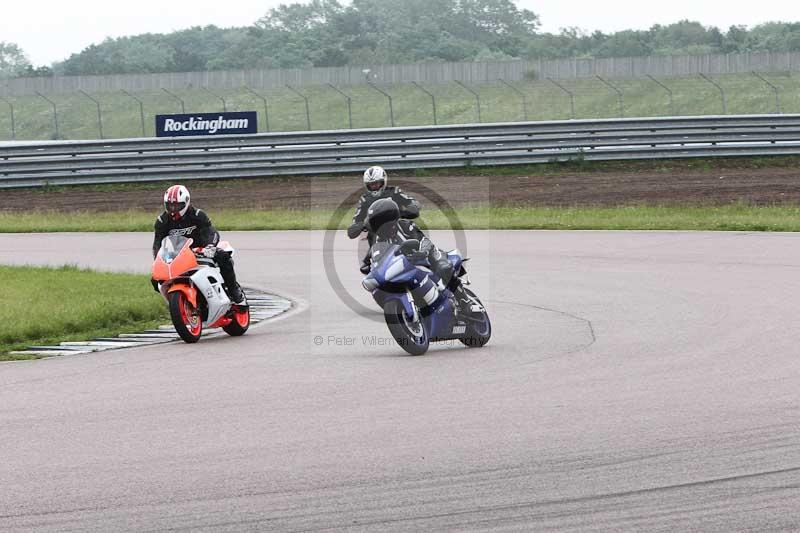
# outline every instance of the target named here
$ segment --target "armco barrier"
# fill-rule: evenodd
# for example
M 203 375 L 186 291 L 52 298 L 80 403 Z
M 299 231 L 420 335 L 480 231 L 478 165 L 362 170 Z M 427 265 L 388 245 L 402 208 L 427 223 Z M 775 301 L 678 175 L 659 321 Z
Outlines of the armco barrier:
M 0 146 L 0 189 L 62 185 L 202 179 L 223 179 L 349 172 L 357 172 L 372 164 L 380 164 L 389 169 L 407 169 L 529 164 L 579 159 L 592 160 L 624 160 L 697 157 L 790 155 L 800 154 L 800 115 L 747 115 L 588 120 L 411 127 L 263 134 L 258 135 L 33 143 Z

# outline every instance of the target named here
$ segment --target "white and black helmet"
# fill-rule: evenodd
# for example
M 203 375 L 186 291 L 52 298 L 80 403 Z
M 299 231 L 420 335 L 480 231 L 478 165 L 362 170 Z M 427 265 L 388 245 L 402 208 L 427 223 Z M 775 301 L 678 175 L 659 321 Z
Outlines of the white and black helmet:
M 374 196 L 378 196 L 386 187 L 387 181 L 388 179 L 385 170 L 379 166 L 371 166 L 364 172 L 363 179 L 364 184 L 368 192 Z

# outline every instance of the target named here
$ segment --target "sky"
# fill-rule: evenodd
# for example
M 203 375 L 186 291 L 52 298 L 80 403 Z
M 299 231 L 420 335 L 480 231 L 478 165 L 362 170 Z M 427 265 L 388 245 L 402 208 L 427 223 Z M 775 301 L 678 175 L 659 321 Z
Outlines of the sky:
M 138 0 L 134 2 L 107 0 L 1 0 L 3 5 L 0 20 L 0 41 L 13 42 L 20 46 L 34 65 L 49 65 L 106 38 L 150 32 L 162 33 L 198 25 L 214 24 L 222 27 L 250 25 L 272 8 L 289 0 Z M 626 29 L 646 29 L 655 24 L 666 24 L 683 19 L 696 20 L 706 25 L 713 25 L 725 30 L 732 25 L 753 25 L 774 20 L 799 21 L 800 15 L 796 0 L 763 0 L 759 2 L 734 2 L 730 0 L 664 0 L 647 2 L 640 0 L 518 0 L 517 5 L 531 10 L 540 15 L 541 31 L 558 32 L 560 28 L 574 26 L 589 31 L 600 30 L 606 33 Z

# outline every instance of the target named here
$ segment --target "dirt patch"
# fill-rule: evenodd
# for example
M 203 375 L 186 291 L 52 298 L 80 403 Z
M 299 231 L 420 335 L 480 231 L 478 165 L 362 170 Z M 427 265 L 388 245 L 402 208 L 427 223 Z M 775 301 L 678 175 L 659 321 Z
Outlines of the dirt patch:
M 650 204 L 716 205 L 741 202 L 759 205 L 800 203 L 800 170 L 790 167 L 695 169 L 678 165 L 648 170 L 555 172 L 551 174 L 529 175 L 522 171 L 501 176 L 447 175 L 428 177 L 393 174 L 389 183 L 404 182 L 407 190 L 413 194 L 421 185 L 431 189 L 448 200 L 453 206 L 483 204 L 510 206 L 560 206 Z M 209 182 L 187 182 L 195 204 L 208 209 L 231 208 L 334 208 L 360 187 L 360 176 L 312 178 L 307 177 Z M 125 209 L 160 210 L 162 192 L 168 183 L 139 186 L 60 188 L 48 190 L 13 190 L 0 192 L 0 211 L 49 210 L 63 211 L 86 210 L 106 211 Z

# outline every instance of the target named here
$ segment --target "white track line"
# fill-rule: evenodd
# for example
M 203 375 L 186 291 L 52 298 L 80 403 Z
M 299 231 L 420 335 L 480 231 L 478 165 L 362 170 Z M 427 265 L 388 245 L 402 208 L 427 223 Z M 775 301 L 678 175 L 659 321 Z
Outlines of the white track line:
M 62 342 L 58 345 L 50 346 L 32 346 L 26 350 L 10 352 L 15 355 L 53 356 L 86 354 L 96 352 L 174 342 L 180 339 L 172 325 L 162 325 L 155 329 L 148 330 L 140 333 L 122 334 L 115 338 L 97 338 L 86 341 L 76 341 Z M 251 315 L 251 322 L 252 326 L 281 314 L 291 309 L 293 305 L 292 301 L 286 298 L 251 288 L 246 288 Z M 221 328 L 204 330 L 204 337 L 220 334 Z

